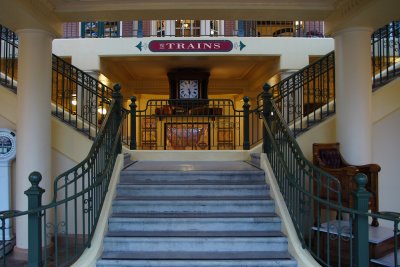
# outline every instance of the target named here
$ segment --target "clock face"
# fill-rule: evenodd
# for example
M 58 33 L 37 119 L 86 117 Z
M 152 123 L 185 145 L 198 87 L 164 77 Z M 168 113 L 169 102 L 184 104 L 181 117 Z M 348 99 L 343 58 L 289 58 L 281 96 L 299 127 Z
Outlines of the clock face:
M 198 93 L 199 85 L 199 81 L 197 80 L 180 80 L 179 83 L 179 98 L 182 99 L 196 99 L 199 97 Z
M 16 150 L 15 142 L 15 138 L 14 137 L 11 133 L 0 131 L 0 161 L 6 160 L 10 158 L 14 158 Z

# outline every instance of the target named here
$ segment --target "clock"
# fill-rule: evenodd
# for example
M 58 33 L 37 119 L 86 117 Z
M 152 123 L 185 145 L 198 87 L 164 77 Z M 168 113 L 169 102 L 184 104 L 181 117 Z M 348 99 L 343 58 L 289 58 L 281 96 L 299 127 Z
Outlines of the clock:
M 198 99 L 199 95 L 199 81 L 197 80 L 179 80 L 179 98 L 182 99 Z
M 9 161 L 15 158 L 16 152 L 16 140 L 15 133 L 12 131 L 8 129 L 0 129 L 0 161 Z
M 174 69 L 167 73 L 169 81 L 170 89 L 170 99 L 178 99 L 182 100 L 181 102 L 185 100 L 198 100 L 196 101 L 204 100 L 208 98 L 208 81 L 210 74 L 208 71 L 199 69 Z

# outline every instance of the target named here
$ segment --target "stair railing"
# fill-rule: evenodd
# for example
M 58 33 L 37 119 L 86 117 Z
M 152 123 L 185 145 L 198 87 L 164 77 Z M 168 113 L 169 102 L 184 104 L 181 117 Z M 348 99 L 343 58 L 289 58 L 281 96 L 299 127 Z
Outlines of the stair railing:
M 270 90 L 273 98 L 281 114 L 285 121 L 290 127 L 295 137 L 304 132 L 314 125 L 324 120 L 336 112 L 335 95 L 335 65 L 334 52 L 332 51 L 315 62 L 298 71 L 274 85 Z M 262 140 L 263 134 L 263 126 L 259 116 L 263 106 L 262 92 L 257 97 L 257 108 L 250 113 L 251 137 L 251 143 L 253 147 Z
M 373 77 L 373 89 L 383 85 L 389 82 L 396 77 L 400 75 L 400 21 L 394 21 L 379 29 L 373 33 L 371 39 L 372 55 Z
M 52 59 L 52 114 L 62 121 L 70 125 L 90 138 L 94 139 L 99 131 L 101 123 L 104 119 L 111 101 L 112 89 L 93 77 L 59 57 L 53 54 Z M 13 32 L 0 24 L 0 59 L 0 84 L 11 89 L 15 94 L 17 91 L 17 76 L 18 54 L 18 36 Z
M 7 28 L 6 28 L 0 24 L 0 84 L 9 88 L 15 91 L 16 89 L 16 82 L 15 78 L 16 76 L 17 60 L 18 50 L 17 46 L 18 44 L 18 39 L 15 33 Z
M 400 217 L 390 214 L 374 214 L 368 212 L 368 201 L 370 194 L 365 188 L 367 176 L 359 173 L 355 178 L 358 187 L 354 194 L 354 208 L 343 207 L 341 200 L 342 199 L 339 180 L 315 166 L 305 158 L 292 132 L 281 113 L 281 109 L 273 97 L 273 88 L 266 84 L 262 95 L 264 107 L 257 112 L 263 122 L 264 130 L 264 138 L 263 149 L 267 155 L 281 192 L 284 198 L 299 239 L 303 245 L 322 266 L 369 266 L 370 262 L 369 255 L 369 241 L 368 219 L 377 218 L 381 221 L 381 225 L 387 225 L 393 229 L 392 239 L 395 247 L 387 250 L 394 252 L 393 261 L 395 266 L 399 266 L 399 261 L 397 256 L 399 227 Z M 319 197 L 323 191 L 325 197 Z M 326 212 L 321 212 L 322 208 Z
M 53 198 L 50 204 L 41 205 L 41 197 L 45 190 L 38 186 L 42 176 L 37 171 L 28 176 L 32 186 L 25 193 L 28 197 L 28 211 L 6 211 L 0 212 L 0 241 L 5 245 L 6 222 L 15 221 L 15 219 L 24 216 L 28 216 L 28 258 L 29 266 L 68 266 L 78 259 L 85 249 L 90 247 L 93 235 L 96 228 L 108 188 L 116 159 L 122 148 L 121 138 L 122 122 L 127 113 L 122 108 L 122 98 L 119 85 L 115 85 L 109 110 L 87 157 L 79 164 L 55 178 Z M 0 262 L 0 267 L 13 266 L 8 264 L 7 257 L 3 256 Z M 0 257 L 6 253 L 4 245 L 2 253 Z

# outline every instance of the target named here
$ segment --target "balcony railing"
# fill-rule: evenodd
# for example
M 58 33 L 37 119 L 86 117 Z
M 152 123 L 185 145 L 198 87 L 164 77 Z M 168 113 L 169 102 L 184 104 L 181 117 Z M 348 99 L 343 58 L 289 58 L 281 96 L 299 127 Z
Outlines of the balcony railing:
M 125 21 L 103 22 L 99 21 L 93 22 L 73 22 L 64 24 L 64 38 L 109 38 L 132 37 L 232 37 L 296 37 L 321 38 L 325 37 L 324 21 L 248 21 L 200 20 L 178 19 L 176 20 L 155 20 L 133 21 Z

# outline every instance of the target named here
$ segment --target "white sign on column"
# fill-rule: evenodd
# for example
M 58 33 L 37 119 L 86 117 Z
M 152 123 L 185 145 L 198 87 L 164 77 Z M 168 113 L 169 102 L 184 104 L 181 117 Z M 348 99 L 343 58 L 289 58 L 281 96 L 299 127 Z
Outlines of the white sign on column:
M 16 133 L 9 129 L 0 128 L 0 191 L 0 211 L 5 211 L 11 209 L 11 162 L 15 159 L 16 155 Z M 6 220 L 5 225 L 5 233 L 4 240 L 7 241 L 11 240 L 13 238 L 12 233 L 12 226 L 10 220 Z M 0 240 L 4 239 L 0 232 Z

